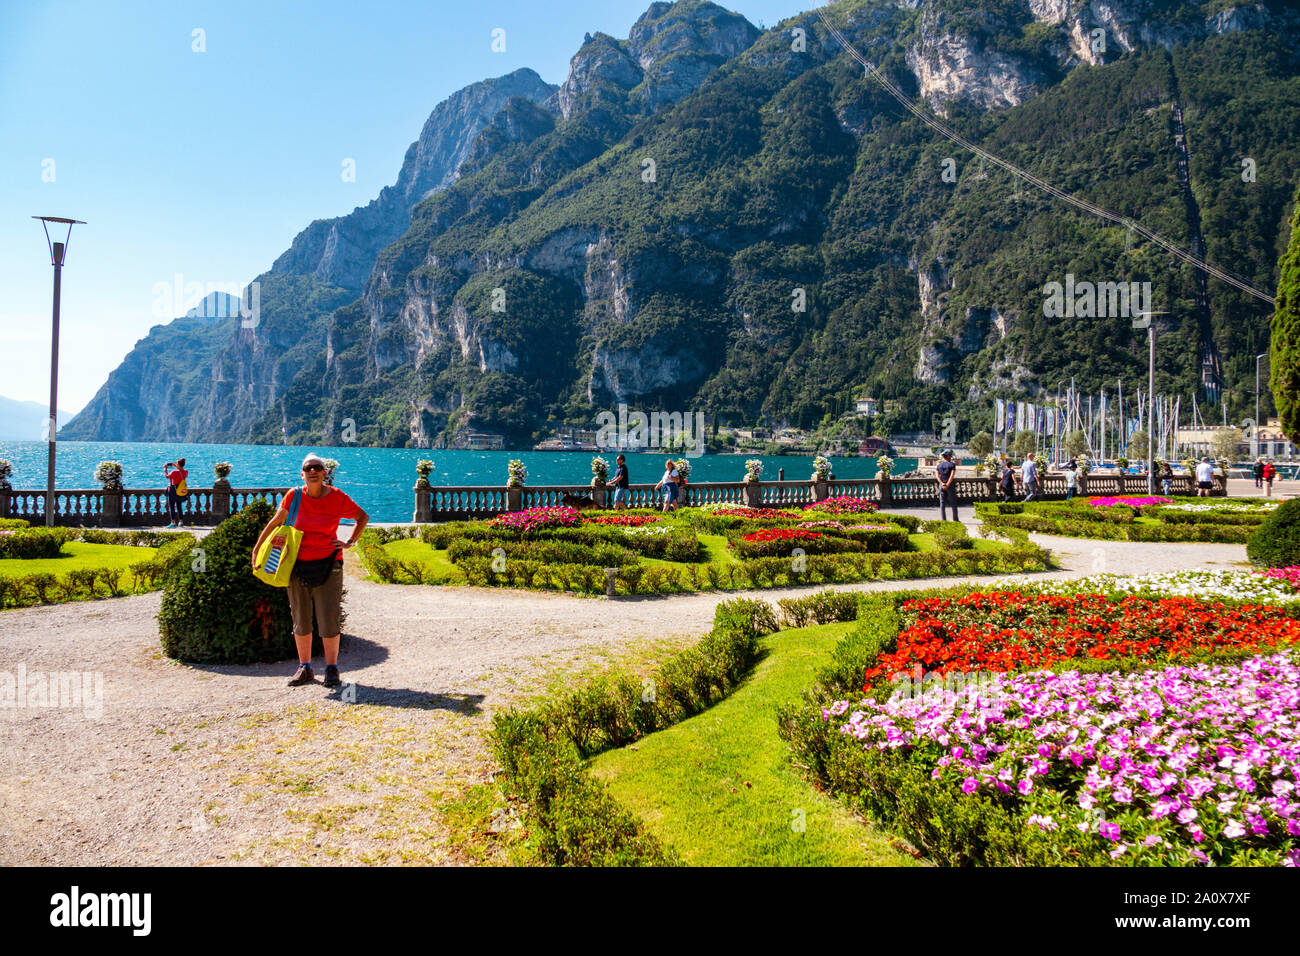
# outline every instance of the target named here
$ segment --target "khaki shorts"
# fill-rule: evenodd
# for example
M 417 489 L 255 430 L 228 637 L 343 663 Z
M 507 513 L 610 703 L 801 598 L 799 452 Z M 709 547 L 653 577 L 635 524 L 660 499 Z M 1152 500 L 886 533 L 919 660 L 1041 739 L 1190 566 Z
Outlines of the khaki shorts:
M 313 609 L 315 614 L 316 632 L 321 638 L 333 638 L 341 633 L 341 605 L 343 586 L 343 563 L 341 559 L 335 562 L 334 567 L 326 581 L 318 587 L 309 588 L 294 575 L 287 588 L 295 636 L 313 633 Z

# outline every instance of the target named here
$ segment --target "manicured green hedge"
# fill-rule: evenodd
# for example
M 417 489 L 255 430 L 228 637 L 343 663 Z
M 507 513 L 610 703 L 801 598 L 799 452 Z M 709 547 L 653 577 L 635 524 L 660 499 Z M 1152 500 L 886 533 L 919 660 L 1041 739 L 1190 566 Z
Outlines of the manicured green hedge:
M 228 518 L 203 540 L 204 560 L 201 570 L 190 563 L 178 563 L 168 575 L 158 619 L 162 650 L 169 657 L 186 662 L 241 664 L 287 660 L 296 653 L 286 590 L 266 584 L 252 575 L 251 552 L 263 527 L 276 510 L 266 501 L 257 501 Z
M 1248 557 L 1254 564 L 1266 567 L 1286 567 L 1300 565 L 1300 499 L 1292 499 L 1285 502 L 1278 508 L 1251 534 L 1247 546 Z
M 71 536 L 66 528 L 34 528 L 6 529 L 0 535 L 0 559 L 42 559 L 59 557 L 63 547 Z
M 969 574 L 1005 574 L 1044 570 L 1050 567 L 1050 553 L 1026 540 L 1014 539 L 1012 547 L 1000 551 L 944 550 L 926 552 L 850 553 L 806 556 L 797 564 L 789 557 L 752 558 L 724 564 L 687 565 L 683 567 L 626 565 L 616 569 L 616 595 L 655 594 L 842 583 L 879 579 L 900 579 Z M 537 561 L 506 560 L 504 571 L 495 572 L 491 558 L 463 557 L 456 563 L 470 585 L 541 589 L 601 594 L 607 589 L 604 565 L 547 564 Z M 398 561 L 384 551 L 381 543 L 366 532 L 358 542 L 358 549 L 370 573 L 385 583 L 424 584 L 426 570 L 418 561 Z
M 976 512 L 986 528 L 1011 528 L 1047 534 L 1097 539 L 1158 542 L 1190 542 L 1245 543 L 1253 530 L 1252 526 L 1243 524 L 1177 523 L 1146 524 L 1109 518 L 1100 518 L 1083 513 L 1066 513 L 1058 517 L 1045 513 L 1006 514 L 996 510 L 997 506 L 983 510 L 977 503 Z M 1109 512 L 1112 508 L 1089 510 Z
M 532 843 L 543 862 L 554 865 L 669 865 L 677 862 L 674 854 L 663 847 L 585 771 L 583 761 L 603 749 L 625 745 L 697 713 L 727 694 L 758 660 L 760 638 L 776 629 L 776 617 L 770 605 L 760 601 L 735 601 L 722 604 L 716 609 L 713 629 L 700 643 L 665 662 L 645 681 L 624 673 L 603 678 L 531 710 L 505 710 L 493 718 L 492 749 L 502 768 L 496 778 L 507 796 L 522 801 Z
M 187 560 L 197 540 L 189 532 L 168 532 L 160 548 L 149 560 L 130 565 L 129 571 L 132 577 L 129 586 L 123 588 L 122 579 L 124 573 L 121 568 L 90 568 L 74 569 L 57 575 L 51 572 L 40 572 L 24 575 L 0 576 L 0 608 L 13 608 L 103 597 L 119 597 L 129 593 L 139 593 L 159 588 L 167 573 L 180 562 Z M 145 548 L 153 545 L 141 544 Z

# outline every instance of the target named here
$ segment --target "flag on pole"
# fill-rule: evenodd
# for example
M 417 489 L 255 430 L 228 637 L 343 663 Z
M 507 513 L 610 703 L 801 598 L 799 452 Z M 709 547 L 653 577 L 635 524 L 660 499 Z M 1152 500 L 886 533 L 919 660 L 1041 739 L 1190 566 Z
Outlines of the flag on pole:
M 995 432 L 1000 433 L 1005 430 L 1005 407 L 1003 399 L 996 399 L 996 419 Z

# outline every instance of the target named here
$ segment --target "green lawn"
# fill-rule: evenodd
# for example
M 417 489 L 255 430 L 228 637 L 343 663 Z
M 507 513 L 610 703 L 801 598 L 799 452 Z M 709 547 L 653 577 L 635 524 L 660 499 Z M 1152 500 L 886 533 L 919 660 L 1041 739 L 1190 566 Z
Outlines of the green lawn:
M 383 547 L 396 560 L 412 560 L 421 562 L 429 568 L 432 576 L 427 579 L 428 584 L 459 584 L 464 583 L 463 575 L 448 558 L 446 549 L 438 550 L 418 539 L 396 539 Z
M 63 545 L 64 555 L 56 558 L 28 559 L 0 559 L 0 576 L 16 577 L 41 572 L 49 572 L 59 576 L 71 570 L 90 568 L 119 568 L 124 571 L 131 565 L 152 559 L 157 552 L 154 548 L 119 545 L 91 544 L 73 541 Z
M 781 631 L 764 639 L 767 655 L 734 694 L 703 713 L 630 746 L 599 755 L 591 762 L 592 773 L 609 784 L 612 795 L 642 820 L 653 833 L 693 865 L 884 866 L 916 865 L 915 859 L 890 847 L 885 835 L 851 815 L 844 807 L 814 790 L 790 763 L 787 748 L 777 735 L 775 719 L 777 707 L 800 696 L 851 623 Z

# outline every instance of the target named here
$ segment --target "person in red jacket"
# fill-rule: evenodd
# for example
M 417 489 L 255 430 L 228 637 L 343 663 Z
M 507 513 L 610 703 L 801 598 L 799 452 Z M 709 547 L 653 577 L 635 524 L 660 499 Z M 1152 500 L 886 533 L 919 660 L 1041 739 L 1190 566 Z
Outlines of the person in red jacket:
M 264 540 L 287 519 L 294 496 L 299 496 L 298 510 L 294 526 L 303 533 L 288 590 L 299 667 L 288 686 L 298 686 L 314 682 L 311 661 L 314 611 L 316 630 L 321 634 L 326 666 L 323 686 L 336 687 L 341 684 L 337 664 L 341 634 L 341 605 L 343 582 L 342 550 L 353 546 L 368 524 L 368 515 L 345 492 L 325 482 L 326 466 L 320 455 L 308 454 L 302 462 L 303 486 L 287 492 L 277 512 L 264 528 L 253 550 L 253 564 Z M 346 542 L 338 537 L 339 521 L 346 518 L 355 519 L 356 525 Z
M 1277 474 L 1276 470 L 1271 459 L 1265 463 L 1263 470 L 1263 479 L 1265 483 L 1267 496 L 1271 498 L 1272 490 L 1272 486 Z

